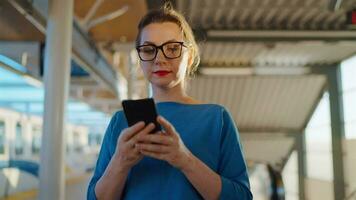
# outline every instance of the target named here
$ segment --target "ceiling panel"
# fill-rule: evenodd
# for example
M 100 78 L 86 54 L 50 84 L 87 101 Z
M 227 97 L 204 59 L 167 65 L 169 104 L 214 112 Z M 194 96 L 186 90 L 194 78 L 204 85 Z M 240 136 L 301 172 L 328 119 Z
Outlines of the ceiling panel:
M 20 13 L 7 1 L 1 0 L 0 3 L 0 25 L 1 29 L 0 34 L 0 40 L 13 41 L 44 41 L 44 35 L 34 26 Z
M 325 86 L 325 77 L 321 75 L 291 76 L 203 76 L 197 77 L 190 82 L 189 94 L 202 101 L 208 103 L 217 103 L 226 107 L 231 113 L 241 131 L 241 132 L 262 131 L 285 131 L 296 132 L 301 130 L 305 124 L 311 110 L 315 104 L 319 99 L 321 93 Z
M 118 0 L 104 0 L 100 5 L 94 15 L 92 19 L 96 19 L 116 11 L 125 6 L 128 6 L 128 10 L 124 14 L 120 16 L 97 25 L 90 29 L 89 30 L 89 34 L 91 34 L 95 41 L 106 41 L 111 42 L 115 41 L 128 42 L 134 41 L 136 39 L 137 31 L 137 25 L 140 19 L 147 11 L 147 7 L 145 1 Z M 95 0 L 88 0 L 84 1 L 80 0 L 75 0 L 75 13 L 80 22 L 87 14 L 90 9 L 94 4 Z
M 199 26 L 206 29 L 249 29 L 272 29 L 315 30 L 337 30 L 346 28 L 346 17 L 345 13 L 355 7 L 356 0 L 347 0 L 341 1 L 340 7 L 335 10 L 330 9 L 330 0 L 281 0 L 277 1 L 265 0 L 226 0 L 222 1 L 208 0 L 198 1 L 182 0 L 177 5 L 178 9 L 185 13 L 194 26 Z
M 347 58 L 356 53 L 356 41 L 340 42 L 330 43 L 314 41 L 297 42 L 290 42 L 267 43 L 259 42 L 207 42 L 201 45 L 201 49 L 202 65 L 211 67 L 220 66 L 239 67 L 243 66 L 250 67 L 254 66 L 273 67 L 277 66 L 286 67 L 294 67 L 322 65 L 328 65 L 336 63 Z
M 270 164 L 273 166 L 278 168 L 283 167 L 285 160 L 289 157 L 289 153 L 294 149 L 295 141 L 294 137 L 287 136 L 283 136 L 283 134 L 269 133 L 262 133 L 264 134 L 259 133 L 259 134 L 241 134 L 241 140 L 244 152 L 245 158 L 249 164 L 255 164 L 259 163 L 266 164 Z

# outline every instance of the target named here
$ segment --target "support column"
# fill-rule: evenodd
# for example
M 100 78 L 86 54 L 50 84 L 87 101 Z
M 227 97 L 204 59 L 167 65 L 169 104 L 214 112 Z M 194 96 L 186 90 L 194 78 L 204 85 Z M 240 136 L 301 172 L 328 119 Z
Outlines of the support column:
M 306 150 L 305 141 L 305 133 L 303 132 L 304 133 L 297 134 L 295 139 L 296 143 L 296 147 L 298 155 L 298 181 L 299 199 L 301 200 L 305 200 L 305 186 L 306 168 L 306 158 L 305 154 Z
M 340 65 L 331 68 L 327 71 L 328 85 L 330 104 L 331 127 L 332 133 L 332 150 L 333 166 L 334 188 L 334 200 L 340 200 L 345 198 L 345 186 L 344 175 L 343 154 L 342 141 L 345 137 L 344 128 L 344 123 L 343 106 L 342 95 L 341 72 Z
M 120 101 L 124 99 L 127 99 L 127 83 L 126 79 L 123 74 L 122 76 L 122 71 L 121 69 L 123 68 L 122 63 L 122 56 L 120 52 L 119 51 L 115 51 L 113 55 L 113 65 L 115 69 L 117 78 L 117 87 L 118 91 L 117 91 L 119 98 Z
M 126 67 L 128 68 L 127 87 L 127 92 L 128 99 L 133 99 L 135 94 L 136 85 L 135 84 L 137 80 L 137 60 L 135 52 L 134 52 L 131 50 L 127 51 L 129 52 L 125 52 L 126 59 Z
M 66 102 L 68 97 L 70 73 L 70 66 L 73 14 L 73 0 L 49 0 L 49 12 L 47 24 L 45 58 L 44 80 L 45 82 L 45 98 L 44 117 L 41 152 L 40 173 L 39 196 L 39 200 L 46 200 L 50 199 L 57 200 L 61 200 L 65 199 L 65 175 L 64 166 L 65 138 L 64 134 L 65 128 L 65 114 Z

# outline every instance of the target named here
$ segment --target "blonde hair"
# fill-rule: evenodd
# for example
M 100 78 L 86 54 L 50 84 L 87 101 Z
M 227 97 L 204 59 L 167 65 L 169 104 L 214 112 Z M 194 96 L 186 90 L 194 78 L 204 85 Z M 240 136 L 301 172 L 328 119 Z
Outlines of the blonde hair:
M 170 2 L 166 2 L 160 9 L 149 11 L 141 20 L 138 26 L 138 34 L 136 38 L 136 46 L 139 46 L 141 41 L 141 33 L 144 27 L 150 24 L 155 23 L 172 22 L 178 25 L 182 32 L 185 42 L 187 42 L 191 51 L 193 60 L 191 66 L 188 66 L 187 73 L 191 77 L 197 69 L 200 62 L 200 58 L 199 49 L 192 30 L 190 26 L 182 14 L 174 10 Z

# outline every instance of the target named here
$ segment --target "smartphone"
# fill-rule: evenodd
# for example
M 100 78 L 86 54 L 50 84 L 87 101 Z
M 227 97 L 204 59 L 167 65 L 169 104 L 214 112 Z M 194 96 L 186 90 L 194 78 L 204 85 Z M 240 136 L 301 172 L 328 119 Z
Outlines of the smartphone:
M 162 130 L 160 125 L 157 121 L 157 112 L 155 104 L 153 99 L 151 98 L 145 98 L 147 99 L 131 100 L 126 100 L 122 101 L 122 105 L 127 122 L 130 127 L 140 121 L 144 121 L 146 126 L 147 125 L 152 122 L 155 126 L 154 130 L 151 131 L 151 133 L 154 133 L 159 131 Z

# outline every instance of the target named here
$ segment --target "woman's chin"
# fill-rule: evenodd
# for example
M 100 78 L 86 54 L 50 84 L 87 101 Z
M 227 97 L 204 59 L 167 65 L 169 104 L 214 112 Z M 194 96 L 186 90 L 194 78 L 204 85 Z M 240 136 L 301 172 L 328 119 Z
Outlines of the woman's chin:
M 176 81 L 165 79 L 162 79 L 158 80 L 154 80 L 150 81 L 152 85 L 152 86 L 161 88 L 165 88 L 166 89 L 174 87 L 176 85 Z

